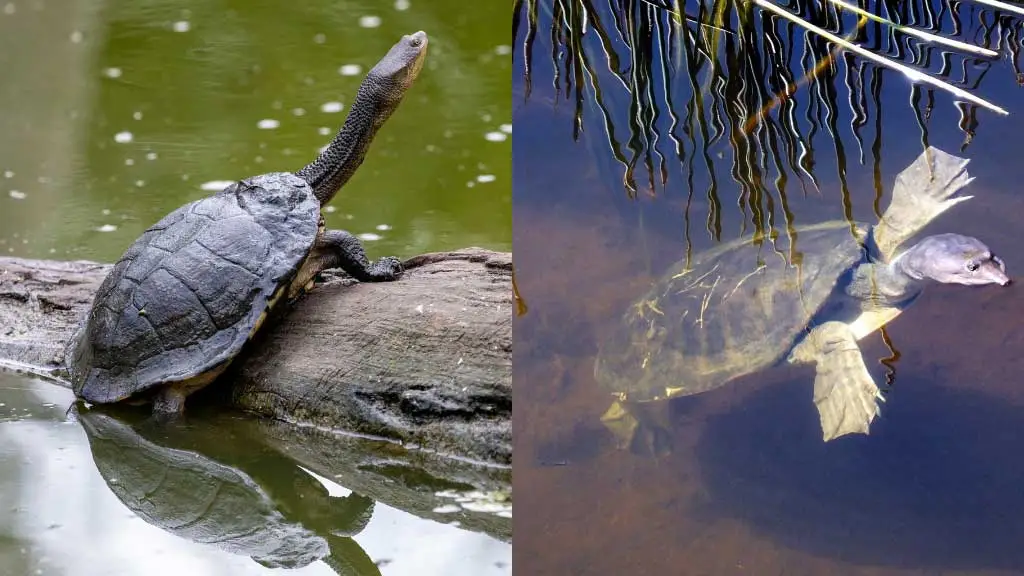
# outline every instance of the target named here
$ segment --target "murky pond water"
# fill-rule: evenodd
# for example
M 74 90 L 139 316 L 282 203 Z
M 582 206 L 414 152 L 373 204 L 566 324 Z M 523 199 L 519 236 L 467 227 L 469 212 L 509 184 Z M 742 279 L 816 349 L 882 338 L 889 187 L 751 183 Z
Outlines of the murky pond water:
M 517 570 L 535 574 L 1024 574 L 1021 548 L 1024 469 L 1018 454 L 1024 435 L 1024 391 L 1021 387 L 1024 303 L 1019 282 L 1008 287 L 929 286 L 909 310 L 859 343 L 870 373 L 878 383 L 892 382 L 871 433 L 824 442 L 812 396 L 814 368 L 786 366 L 761 370 L 706 393 L 676 399 L 670 403 L 669 453 L 654 457 L 618 449 L 599 419 L 612 400 L 596 384 L 593 365 L 601 342 L 621 324 L 623 314 L 674 262 L 734 238 L 765 238 L 765 258 L 789 254 L 788 227 L 846 218 L 871 222 L 888 205 L 895 176 L 916 158 L 926 143 L 970 159 L 971 199 L 937 218 L 923 233 L 956 232 L 979 237 L 1003 257 L 1013 278 L 1024 272 L 1021 253 L 1024 169 L 1014 144 L 1024 132 L 1024 90 L 1016 83 L 1023 17 L 977 4 L 939 1 L 866 6 L 915 27 L 995 50 L 994 58 L 969 56 L 889 34 L 887 27 L 868 23 L 857 36 L 856 18 L 799 1 L 789 7 L 806 17 L 818 7 L 821 27 L 892 60 L 919 67 L 1009 112 L 960 103 L 943 90 L 911 85 L 903 75 L 807 40 L 800 29 L 756 11 L 748 17 L 758 26 L 741 35 L 699 28 L 697 4 L 683 4 L 689 19 L 682 29 L 652 2 L 524 2 L 514 49 L 514 243 L 518 289 L 528 309 L 514 324 Z M 706 36 L 718 47 L 718 68 L 709 64 Z M 770 72 L 782 62 L 789 75 Z M 725 29 L 743 30 L 733 18 Z
M 501 502 L 467 489 L 470 472 L 449 470 L 443 475 L 400 466 L 397 454 L 366 440 L 344 439 L 345 447 L 332 446 L 333 437 L 318 437 L 236 415 L 196 413 L 177 426 L 152 425 L 135 413 L 128 419 L 94 411 L 67 413 L 73 398 L 65 388 L 2 374 L 0 378 L 0 473 L 3 537 L 0 565 L 4 574 L 266 574 L 273 568 L 292 568 L 296 574 L 508 574 L 511 568 L 510 529 Z M 488 479 L 475 478 L 474 485 L 503 484 L 500 472 Z
M 476 246 L 507 251 L 511 246 L 511 114 L 509 104 L 511 58 L 505 17 L 487 7 L 450 2 L 252 2 L 235 5 L 179 0 L 169 2 L 2 0 L 0 14 L 0 254 L 36 258 L 114 260 L 147 227 L 173 209 L 237 179 L 259 173 L 298 169 L 311 160 L 340 127 L 364 74 L 401 35 L 424 29 L 431 39 L 427 62 L 415 85 L 377 137 L 361 169 L 326 209 L 327 226 L 351 231 L 364 239 L 370 258 Z M 0 377 L 0 477 L 3 481 L 0 574 L 269 573 L 240 550 L 232 551 L 154 526 L 116 497 L 82 422 L 64 416 L 71 398 L 66 391 L 4 372 Z M 358 531 L 318 524 L 295 510 L 279 512 L 308 532 L 305 544 L 328 547 L 338 562 L 318 560 L 296 572 L 314 574 L 506 574 L 511 571 L 510 518 L 473 527 L 447 513 L 450 508 L 462 515 L 470 487 L 488 487 L 494 478 L 418 485 L 429 495 L 411 507 L 373 493 L 373 486 L 400 483 L 383 473 L 358 489 L 373 511 Z M 306 472 L 287 480 L 297 464 L 256 451 L 249 461 L 289 468 L 279 480 L 309 483 Z M 343 496 L 359 481 L 337 477 L 327 482 Z M 252 475 L 250 468 L 212 455 L 213 462 Z M 282 505 L 281 488 L 263 504 Z M 210 528 L 203 541 L 218 540 L 217 530 Z

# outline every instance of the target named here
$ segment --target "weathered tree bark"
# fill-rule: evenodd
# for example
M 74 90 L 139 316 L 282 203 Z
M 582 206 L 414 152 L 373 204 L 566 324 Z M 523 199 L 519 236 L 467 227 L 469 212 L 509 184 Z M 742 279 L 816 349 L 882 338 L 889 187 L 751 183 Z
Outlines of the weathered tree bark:
M 359 283 L 344 277 L 331 278 L 296 303 L 279 320 L 266 327 L 246 349 L 230 371 L 211 389 L 225 391 L 233 406 L 255 413 L 296 423 L 385 437 L 444 453 L 500 465 L 511 465 L 511 322 L 514 306 L 511 285 L 511 255 L 473 248 L 452 252 L 427 254 L 409 259 L 402 280 L 388 283 Z M 91 262 L 64 262 L 0 258 L 0 360 L 13 367 L 19 363 L 59 372 L 63 363 L 63 348 L 110 266 Z

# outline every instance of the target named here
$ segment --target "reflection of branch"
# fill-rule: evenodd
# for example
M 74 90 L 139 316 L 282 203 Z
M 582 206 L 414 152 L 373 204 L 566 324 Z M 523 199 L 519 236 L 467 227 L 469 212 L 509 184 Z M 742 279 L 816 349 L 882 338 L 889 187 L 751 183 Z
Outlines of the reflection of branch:
M 1009 114 L 1006 110 L 953 85 L 920 72 L 900 63 L 882 57 L 856 44 L 851 43 L 809 22 L 803 20 L 766 0 L 748 0 L 761 7 L 793 22 L 798 25 L 851 51 L 864 58 L 883 66 L 895 69 L 914 81 L 928 84 L 947 91 L 962 99 L 977 104 L 1004 115 Z

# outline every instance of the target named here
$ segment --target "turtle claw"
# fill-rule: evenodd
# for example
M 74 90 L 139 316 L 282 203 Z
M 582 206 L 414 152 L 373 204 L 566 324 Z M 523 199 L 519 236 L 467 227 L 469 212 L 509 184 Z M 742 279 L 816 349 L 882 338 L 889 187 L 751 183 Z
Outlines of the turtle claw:
M 373 277 L 375 281 L 391 281 L 396 280 L 403 274 L 404 270 L 401 260 L 393 256 L 387 256 L 379 259 L 368 267 L 368 273 Z

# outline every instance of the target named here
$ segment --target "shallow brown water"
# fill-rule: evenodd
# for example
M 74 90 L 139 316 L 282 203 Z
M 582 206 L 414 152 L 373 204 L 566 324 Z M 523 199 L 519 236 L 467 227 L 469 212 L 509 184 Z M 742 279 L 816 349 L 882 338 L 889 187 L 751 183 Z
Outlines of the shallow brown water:
M 777 367 L 750 375 L 711 392 L 673 401 L 672 454 L 656 458 L 618 450 L 598 419 L 609 403 L 591 375 L 598 341 L 618 324 L 620 314 L 667 266 L 684 255 L 688 236 L 694 252 L 716 244 L 704 225 L 709 204 L 701 184 L 695 187 L 686 228 L 686 181 L 673 172 L 666 187 L 628 199 L 608 161 L 601 124 L 594 115 L 584 116 L 582 138 L 573 141 L 571 101 L 554 96 L 545 40 L 539 40 L 531 95 L 524 97 L 521 61 L 514 70 L 514 243 L 518 287 L 529 309 L 514 324 L 516 542 L 513 552 L 518 570 L 531 575 L 677 574 L 694 575 L 749 574 L 794 575 L 1023 574 L 1024 465 L 1018 456 L 1024 435 L 1024 326 L 1024 298 L 1020 281 L 1008 288 L 931 286 L 917 302 L 888 326 L 887 333 L 898 353 L 892 390 L 869 434 L 823 443 L 811 395 L 813 368 Z M 1020 225 L 1024 166 L 1006 146 L 1024 132 L 1024 96 L 1004 67 L 981 92 L 1011 109 L 1007 118 L 982 114 L 973 142 L 961 153 L 955 110 L 946 97 L 937 95 L 928 143 L 972 159 L 969 171 L 977 178 L 966 191 L 976 197 L 937 219 L 924 233 L 954 231 L 980 237 L 1004 258 L 1012 277 L 1024 275 Z M 880 97 L 886 111 L 881 170 L 884 209 L 894 177 L 921 151 L 918 134 L 906 109 L 907 84 L 890 83 Z M 790 190 L 789 205 L 797 225 L 844 217 L 836 168 L 823 161 L 815 171 L 822 193 Z M 870 162 L 850 161 L 845 170 L 853 218 L 872 220 L 875 182 Z M 719 159 L 724 241 L 751 236 L 735 199 L 737 183 L 728 178 L 728 149 Z M 889 350 L 877 332 L 860 344 L 873 378 L 884 383 Z M 816 143 L 819 157 L 828 158 L 832 145 L 825 135 Z M 613 116 L 624 117 L 628 109 L 611 107 Z

